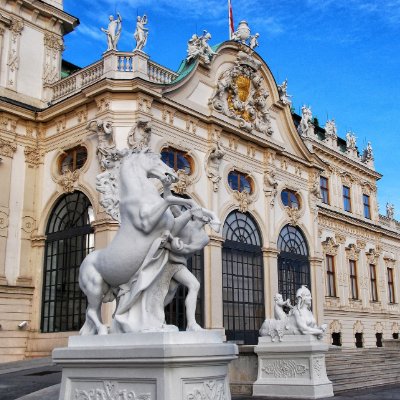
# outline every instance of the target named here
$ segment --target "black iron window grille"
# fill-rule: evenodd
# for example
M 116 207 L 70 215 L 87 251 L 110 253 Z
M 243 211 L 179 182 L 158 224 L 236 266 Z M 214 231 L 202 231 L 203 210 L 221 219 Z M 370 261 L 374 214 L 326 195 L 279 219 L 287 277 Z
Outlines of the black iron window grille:
M 223 308 L 224 325 L 227 339 L 242 344 L 257 344 L 258 338 L 258 332 L 265 318 L 264 309 L 264 280 L 263 261 L 261 247 L 261 235 L 257 224 L 249 214 L 244 214 L 234 210 L 226 219 L 223 229 L 224 244 L 222 250 Z
M 284 299 L 289 298 L 294 305 L 295 303 L 295 296 L 297 289 L 301 287 L 301 285 L 307 285 L 310 289 L 311 285 L 310 270 L 310 265 L 308 257 L 308 246 L 305 238 L 301 230 L 290 225 L 286 225 L 281 231 L 279 236 L 277 245 L 280 252 L 278 258 L 278 288 Z
M 79 330 L 84 321 L 87 302 L 86 298 L 79 286 L 79 268 L 81 263 L 86 256 L 94 247 L 94 237 L 93 230 L 90 224 L 93 219 L 93 212 L 90 202 L 82 192 L 78 191 L 65 195 L 58 200 L 52 212 L 47 225 L 46 234 L 43 284 L 42 303 L 41 332 L 58 332 Z

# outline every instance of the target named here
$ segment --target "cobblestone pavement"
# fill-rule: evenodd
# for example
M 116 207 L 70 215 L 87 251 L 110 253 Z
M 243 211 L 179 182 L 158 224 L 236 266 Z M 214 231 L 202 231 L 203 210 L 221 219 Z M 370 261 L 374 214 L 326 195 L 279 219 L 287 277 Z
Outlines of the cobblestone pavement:
M 61 377 L 61 372 L 59 367 L 53 365 L 50 358 L 49 359 L 35 360 L 5 364 L 0 364 L 0 400 L 58 400 Z M 363 400 L 400 400 L 400 376 L 398 384 L 387 386 L 380 386 L 368 389 L 347 391 L 330 398 L 332 400 L 348 400 L 352 399 Z M 263 397 L 241 396 L 232 396 L 232 400 L 268 400 Z M 270 400 L 279 400 L 277 399 L 267 398 Z M 165 400 L 176 400 L 174 399 L 162 399 Z

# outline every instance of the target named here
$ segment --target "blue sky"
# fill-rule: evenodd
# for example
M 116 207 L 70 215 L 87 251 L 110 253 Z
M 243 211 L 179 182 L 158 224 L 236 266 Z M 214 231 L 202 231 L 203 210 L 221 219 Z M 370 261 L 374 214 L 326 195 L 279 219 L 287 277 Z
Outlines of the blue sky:
M 357 145 L 362 149 L 370 139 L 374 152 L 376 170 L 384 175 L 378 183 L 378 198 L 381 213 L 385 215 L 385 206 L 388 201 L 394 204 L 396 209 L 396 218 L 400 220 L 400 183 L 398 171 L 400 167 L 399 127 L 400 109 L 400 0 L 232 0 L 235 26 L 241 19 L 246 19 L 253 33 L 260 32 L 258 52 L 269 66 L 278 83 L 288 78 L 288 91 L 293 97 L 293 103 L 297 112 L 304 103 L 312 107 L 313 114 L 323 126 L 327 118 L 335 118 L 339 136 L 344 137 L 347 130 L 351 129 L 357 135 Z M 211 45 L 228 40 L 227 0 L 101 0 L 64 0 L 64 10 L 80 19 L 81 24 L 75 31 L 65 37 L 66 48 L 63 58 L 80 66 L 84 66 L 99 59 L 106 48 L 106 39 L 99 27 L 107 27 L 108 15 L 119 11 L 123 19 L 123 27 L 118 49 L 122 51 L 131 51 L 135 45 L 133 34 L 137 15 L 148 14 L 149 39 L 145 50 L 154 61 L 175 70 L 186 55 L 187 41 L 194 32 L 201 33 L 204 28 L 212 34 Z

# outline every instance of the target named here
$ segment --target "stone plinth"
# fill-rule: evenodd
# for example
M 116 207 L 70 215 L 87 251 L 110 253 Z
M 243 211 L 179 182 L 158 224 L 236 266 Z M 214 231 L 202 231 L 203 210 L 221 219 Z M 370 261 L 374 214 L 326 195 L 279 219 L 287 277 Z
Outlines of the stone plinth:
M 307 398 L 314 399 L 333 396 L 333 390 L 331 382 L 326 375 L 325 354 L 328 350 L 328 345 L 320 341 L 312 335 L 289 335 L 283 337 L 282 342 L 272 342 L 270 337 L 260 337 L 259 342 L 254 351 L 258 356 L 258 376 L 256 381 L 253 385 L 253 396 L 262 396 L 276 398 L 282 397 L 287 398 Z
M 102 336 L 78 336 L 70 337 L 68 347 L 53 350 L 53 361 L 63 367 L 60 400 L 159 400 L 216 399 L 231 399 L 228 377 L 228 363 L 237 356 L 237 345 L 223 343 L 220 334 L 208 331 L 199 332 L 174 332 L 166 333 L 156 332 L 124 334 L 113 334 Z

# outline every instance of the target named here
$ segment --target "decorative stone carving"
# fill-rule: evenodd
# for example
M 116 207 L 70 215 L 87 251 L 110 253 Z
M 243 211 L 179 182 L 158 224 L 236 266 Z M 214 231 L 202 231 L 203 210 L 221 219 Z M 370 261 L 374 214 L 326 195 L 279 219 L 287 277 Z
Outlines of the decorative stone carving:
M 359 258 L 360 249 L 354 244 L 349 244 L 349 246 L 345 249 L 346 253 L 346 257 L 348 260 L 352 260 L 357 261 Z
M 390 220 L 394 220 L 394 215 L 395 209 L 393 204 L 388 202 L 386 204 L 386 217 Z
M 149 97 L 140 96 L 139 94 L 138 99 L 138 107 L 139 111 L 145 112 L 150 114 L 151 112 L 152 103 L 153 99 Z
M 260 336 L 270 336 L 273 342 L 277 336 L 281 342 L 284 335 L 313 335 L 320 339 L 322 339 L 327 327 L 326 323 L 318 327 L 311 311 L 311 293 L 307 287 L 303 285 L 296 291 L 296 305 L 292 307 L 289 300 L 283 301 L 282 296 L 279 294 L 274 295 L 275 303 L 274 313 L 275 319 L 266 319 L 263 324 L 259 332 Z M 289 314 L 287 316 L 283 309 L 284 304 L 285 305 L 290 308 Z
M 185 400 L 220 400 L 229 399 L 225 390 L 225 384 L 224 380 L 209 380 L 196 384 L 190 385 L 196 387 L 192 389 L 189 389 Z
M 122 28 L 122 19 L 119 13 L 117 13 L 117 19 L 115 19 L 113 15 L 109 15 L 109 22 L 108 27 L 107 29 L 101 28 L 102 31 L 106 34 L 107 38 L 107 51 L 113 50 L 117 51 L 117 43 L 118 43 Z
M 191 38 L 188 42 L 187 55 L 186 61 L 189 62 L 194 59 L 199 58 L 202 62 L 209 65 L 214 55 L 218 54 L 213 51 L 208 42 L 211 38 L 211 34 L 204 29 L 203 35 L 199 36 L 197 34 L 193 34 Z
M 107 98 L 107 97 L 103 97 L 99 99 L 96 99 L 96 103 L 98 111 L 99 112 L 103 112 L 109 110 L 110 104 L 110 99 Z
M 116 154 L 115 150 L 116 148 L 112 126 L 111 121 L 93 120 L 88 123 L 87 128 L 88 130 L 97 134 L 98 139 L 97 154 L 100 166 L 103 171 L 107 169 L 106 165 L 109 161 L 109 158 Z
M 134 149 L 138 149 L 140 150 L 146 147 L 148 147 L 151 136 L 151 132 L 152 128 L 151 125 L 151 121 L 145 120 L 138 120 L 138 122 L 133 126 L 129 132 L 127 141 L 129 148 Z
M 366 252 L 366 256 L 367 258 L 368 264 L 372 264 L 377 265 L 379 260 L 380 254 L 375 251 L 375 250 L 371 248 Z
M 7 157 L 12 158 L 14 154 L 17 149 L 17 145 L 13 143 L 0 138 L 0 155 Z
M 145 46 L 147 42 L 149 30 L 144 26 L 148 24 L 148 19 L 146 15 L 143 15 L 143 17 L 139 16 L 137 16 L 136 28 L 134 34 L 134 38 L 136 42 L 136 46 L 134 50 L 137 50 L 142 51 Z
M 27 233 L 32 233 L 36 226 L 36 222 L 34 218 L 30 216 L 24 216 L 22 219 L 22 230 Z
M 339 233 L 336 233 L 335 236 L 336 240 L 338 244 L 344 244 L 346 241 L 346 236 Z
M 11 16 L 11 20 L 10 31 L 11 32 L 9 46 L 8 59 L 7 64 L 8 68 L 7 75 L 7 87 L 16 90 L 17 72 L 19 68 L 20 60 L 19 52 L 20 42 L 20 36 L 22 31 L 24 27 L 24 23 L 22 19 Z
M 330 333 L 338 333 L 342 331 L 342 324 L 337 320 L 335 320 L 330 323 L 329 328 Z
M 267 168 L 264 172 L 264 192 L 267 197 L 270 197 L 270 205 L 274 207 L 277 192 L 278 182 L 275 177 L 275 172 L 273 168 Z
M 287 91 L 288 79 L 286 78 L 282 83 L 282 84 L 277 86 L 278 90 L 279 97 L 283 104 L 287 105 L 291 105 L 292 103 L 291 98 L 292 96 L 287 93 Z
M 337 129 L 336 124 L 334 119 L 326 121 L 325 128 L 324 126 L 326 138 L 329 138 L 335 140 L 337 139 Z
M 162 115 L 162 120 L 166 123 L 173 125 L 175 114 L 175 110 L 171 110 L 164 107 Z
M 363 151 L 362 161 L 366 163 L 371 162 L 374 160 L 373 154 L 373 150 L 372 147 L 371 142 L 368 141 L 366 148 Z
M 241 213 L 245 213 L 249 210 L 249 205 L 252 201 L 250 194 L 246 191 L 238 192 L 240 191 L 234 190 L 233 193 L 235 199 L 238 203 L 238 209 Z
M 324 254 L 328 255 L 335 256 L 337 255 L 338 251 L 339 244 L 336 244 L 334 239 L 332 237 L 328 237 L 323 243 L 322 241 L 322 245 L 324 253 Z
M 312 114 L 311 107 L 309 107 L 305 105 L 303 105 L 301 111 L 302 109 L 302 117 L 299 125 L 297 129 L 299 134 L 303 137 L 308 138 L 313 137 L 314 133 L 314 126 L 312 123 Z
M 392 333 L 399 333 L 399 326 L 397 322 L 393 322 L 392 325 L 391 329 Z
M 89 297 L 85 323 L 80 332 L 82 335 L 107 334 L 107 327 L 102 323 L 100 310 L 103 302 L 109 302 L 117 298 L 117 307 L 113 317 L 111 332 L 116 333 L 146 331 L 176 331 L 177 327 L 165 324 L 164 308 L 173 298 L 178 284 L 183 284 L 189 288 L 186 305 L 187 330 L 201 330 L 195 319 L 196 300 L 199 288 L 198 282 L 186 268 L 187 259 L 195 252 L 204 248 L 209 240 L 203 225 L 208 224 L 218 232 L 220 223 L 214 213 L 198 206 L 193 200 L 174 196 L 171 191 L 171 184 L 178 182 L 178 175 L 161 160 L 160 156 L 146 148 L 142 150 L 129 150 L 119 151 L 119 174 L 115 164 L 111 169 L 116 179 L 114 183 L 118 194 L 118 202 L 121 225 L 115 237 L 108 247 L 89 254 L 80 266 L 80 284 L 82 291 Z M 164 188 L 164 197 L 161 197 L 154 181 L 148 178 L 154 178 L 160 180 Z
M 285 206 L 284 208 L 287 214 L 289 221 L 289 225 L 296 226 L 298 225 L 298 222 L 300 218 L 300 210 L 296 208 Z
M 346 134 L 346 146 L 347 150 L 351 150 L 355 151 L 356 149 L 356 138 L 355 134 L 351 131 L 348 131 Z
M 77 117 L 78 123 L 82 123 L 87 122 L 88 116 L 88 112 L 87 107 L 85 107 L 76 111 L 76 115 Z
M 119 389 L 120 384 L 118 382 L 108 381 L 103 381 L 100 385 L 88 390 L 75 389 L 75 394 L 74 399 L 77 400 L 120 400 L 124 399 L 135 400 L 152 400 L 150 393 L 136 395 L 133 390 L 128 391 L 125 389 Z
M 253 51 L 257 46 L 258 48 L 259 43 L 258 42 L 259 33 L 255 33 L 257 34 L 250 36 L 249 46 Z
M 188 118 L 186 121 L 186 131 L 193 134 L 196 134 L 197 128 L 197 124 L 199 123 L 191 118 Z
M 222 73 L 217 82 L 217 88 L 215 93 L 209 102 L 213 109 L 238 121 L 240 128 L 248 132 L 254 130 L 267 135 L 271 136 L 273 132 L 271 124 L 269 108 L 267 104 L 267 99 L 269 95 L 260 72 L 261 63 L 243 51 L 239 51 L 234 66 Z
M 56 122 L 56 128 L 58 133 L 66 129 L 66 119 L 65 114 L 63 117 L 59 118 Z
M 294 378 L 300 377 L 306 374 L 309 369 L 308 365 L 304 363 L 298 363 L 293 360 L 285 360 L 279 359 L 265 364 L 262 370 L 266 375 L 271 375 L 277 378 L 289 379 Z
M 241 21 L 240 21 L 237 29 L 233 34 L 231 40 L 233 40 L 247 45 L 252 49 L 254 50 L 258 45 L 258 41 L 259 33 L 254 34 L 256 35 L 251 35 L 249 26 L 248 25 L 247 21 L 243 20 Z
M 364 327 L 361 321 L 359 320 L 358 320 L 354 323 L 353 327 L 353 331 L 356 333 L 362 333 L 364 328 Z
M 222 146 L 221 142 L 217 141 L 210 152 L 207 161 L 206 168 L 207 176 L 211 181 L 213 185 L 213 191 L 218 193 L 220 179 L 221 181 L 220 167 L 222 160 L 226 153 Z
M 188 188 L 192 183 L 192 179 L 190 177 L 184 170 L 180 169 L 176 173 L 178 177 L 178 181 L 177 182 L 173 184 L 172 188 L 174 192 L 181 195 L 186 193 Z
M 314 173 L 311 175 L 310 184 L 310 192 L 313 197 L 317 200 L 321 199 L 322 198 L 320 186 L 320 174 L 318 173 Z
M 39 164 L 43 163 L 43 151 L 38 148 L 40 147 L 34 147 L 26 146 L 24 150 L 25 158 L 26 163 L 30 164 L 34 166 L 38 166 Z
M 9 224 L 9 220 L 8 216 L 4 211 L 0 211 L 0 229 L 5 229 L 7 228 Z
M 365 249 L 366 245 L 366 244 L 365 240 L 363 240 L 357 239 L 356 242 L 356 247 L 359 249 Z
M 59 65 L 60 61 L 61 53 L 64 49 L 64 45 L 62 37 L 53 33 L 46 31 L 44 35 L 45 54 L 43 76 L 43 80 L 44 84 L 50 84 L 58 80 L 60 76 Z
M 72 172 L 70 170 L 66 170 L 60 177 L 57 182 L 62 186 L 64 192 L 67 193 L 72 193 L 75 189 L 76 184 L 78 180 L 80 174 L 80 170 L 78 169 Z

